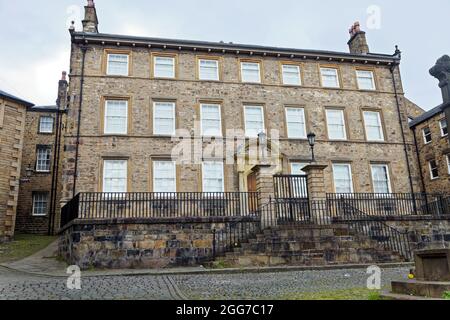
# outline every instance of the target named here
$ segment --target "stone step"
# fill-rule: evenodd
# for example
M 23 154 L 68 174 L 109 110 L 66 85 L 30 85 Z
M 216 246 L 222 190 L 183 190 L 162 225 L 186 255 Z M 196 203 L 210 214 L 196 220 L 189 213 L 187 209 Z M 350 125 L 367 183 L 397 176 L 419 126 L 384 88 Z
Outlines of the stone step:
M 434 298 L 442 298 L 445 292 L 450 291 L 450 282 L 431 282 L 425 281 L 412 280 L 408 281 L 394 281 L 392 284 L 392 293 L 397 294 L 410 295 L 427 297 Z
M 413 296 L 404 294 L 384 293 L 379 296 L 383 300 L 389 300 L 408 301 L 424 301 L 428 300 L 433 301 L 443 300 L 445 299 L 439 298 L 430 298 L 418 296 Z

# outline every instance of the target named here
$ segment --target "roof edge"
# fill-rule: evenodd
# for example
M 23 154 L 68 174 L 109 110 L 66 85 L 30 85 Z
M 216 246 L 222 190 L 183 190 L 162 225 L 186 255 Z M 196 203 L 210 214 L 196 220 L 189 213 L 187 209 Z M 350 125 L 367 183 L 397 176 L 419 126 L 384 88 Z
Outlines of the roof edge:
M 385 63 L 389 64 L 400 63 L 401 57 L 395 54 L 391 55 L 387 54 L 372 53 L 366 54 L 355 54 L 343 52 L 320 50 L 302 49 L 255 45 L 247 44 L 240 44 L 220 42 L 214 42 L 190 40 L 169 39 L 163 38 L 144 37 L 98 33 L 99 34 L 80 32 L 72 32 L 72 42 L 89 44 L 90 42 L 99 43 L 103 45 L 109 44 L 113 44 L 117 46 L 127 45 L 135 47 L 137 46 L 154 47 L 161 47 L 167 49 L 172 49 L 181 50 L 185 49 L 202 50 L 213 50 L 225 52 L 228 51 L 236 51 L 239 53 L 244 53 L 268 55 L 292 55 L 298 58 L 338 58 L 365 62 L 367 61 Z
M 0 97 L 6 100 L 7 100 L 25 105 L 28 108 L 34 107 L 36 105 L 32 103 L 8 93 L 0 90 Z

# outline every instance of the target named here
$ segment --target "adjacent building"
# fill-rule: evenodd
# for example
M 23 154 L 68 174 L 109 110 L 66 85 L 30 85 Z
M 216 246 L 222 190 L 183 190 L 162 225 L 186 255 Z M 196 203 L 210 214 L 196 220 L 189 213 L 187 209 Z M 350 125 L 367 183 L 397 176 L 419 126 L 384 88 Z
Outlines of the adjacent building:
M 21 167 L 26 121 L 26 115 L 27 109 L 33 107 L 34 104 L 0 90 L 0 242 L 11 240 L 14 234 L 18 201 L 20 181 L 20 171 Z
M 68 83 L 64 72 L 58 86 L 58 97 L 55 105 L 45 106 L 36 106 L 29 108 L 26 115 L 22 163 L 21 170 L 21 180 L 17 212 L 16 233 L 44 234 L 57 232 L 59 225 L 60 198 L 62 185 L 61 176 L 61 156 L 64 143 L 62 135 L 67 99 L 67 91 Z
M 426 193 L 450 194 L 450 150 L 448 126 L 450 113 L 450 87 L 449 83 L 450 75 L 450 57 L 445 56 L 438 60 L 434 68 L 430 71 L 432 75 L 439 79 L 443 95 L 443 103 L 411 121 L 410 126 L 415 138 L 416 152 L 420 168 L 422 191 Z
M 236 137 L 229 137 L 229 130 L 240 130 L 237 138 L 254 139 L 264 132 L 270 141 L 277 138 L 280 157 L 275 173 L 300 174 L 303 167 L 311 161 L 311 152 L 307 137 L 310 131 L 316 135 L 316 160 L 327 165 L 325 172 L 326 193 L 403 193 L 420 192 L 421 188 L 412 132 L 407 121 L 421 111 L 405 98 L 400 73 L 401 52 L 397 49 L 394 54 L 375 54 L 370 51 L 365 34 L 357 23 L 351 27 L 348 53 L 235 44 L 231 43 L 160 39 L 99 33 L 97 12 L 93 1 L 88 1 L 82 32 L 71 28 L 71 43 L 69 104 L 65 137 L 62 202 L 67 202 L 80 192 L 200 192 L 255 191 L 254 166 L 227 162 L 224 155 L 209 154 L 189 163 L 177 162 L 172 153 L 179 143 L 177 130 L 188 131 L 188 139 L 200 139 L 203 149 L 221 148 Z M 244 149 L 237 146 L 235 156 Z

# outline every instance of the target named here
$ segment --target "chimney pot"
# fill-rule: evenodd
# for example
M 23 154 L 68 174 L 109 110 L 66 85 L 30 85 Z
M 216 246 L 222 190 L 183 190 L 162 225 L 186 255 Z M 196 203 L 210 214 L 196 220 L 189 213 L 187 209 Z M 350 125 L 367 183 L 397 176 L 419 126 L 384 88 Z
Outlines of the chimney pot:
M 62 76 L 61 80 L 66 81 L 67 72 L 65 71 L 62 72 Z

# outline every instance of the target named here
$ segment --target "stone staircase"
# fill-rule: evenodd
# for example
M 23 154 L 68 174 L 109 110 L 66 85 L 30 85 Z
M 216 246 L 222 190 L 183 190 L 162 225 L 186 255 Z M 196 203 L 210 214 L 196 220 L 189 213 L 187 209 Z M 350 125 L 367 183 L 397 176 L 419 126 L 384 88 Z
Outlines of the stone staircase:
M 320 266 L 344 264 L 396 263 L 406 261 L 399 253 L 388 250 L 380 243 L 366 236 L 357 234 L 346 223 L 326 226 L 310 225 L 282 226 L 268 228 L 244 242 L 240 246 L 225 254 L 224 261 L 227 265 L 243 267 L 260 266 L 278 266 L 282 265 L 301 266 Z

